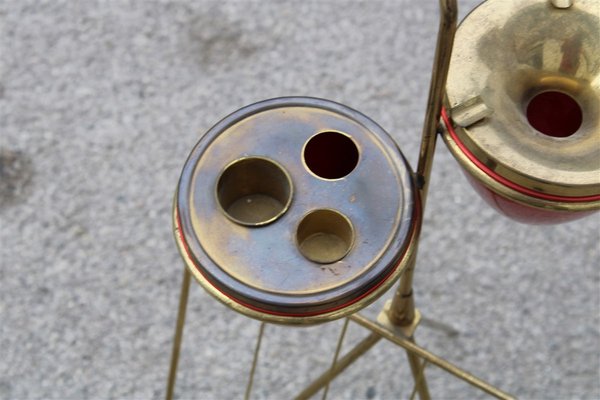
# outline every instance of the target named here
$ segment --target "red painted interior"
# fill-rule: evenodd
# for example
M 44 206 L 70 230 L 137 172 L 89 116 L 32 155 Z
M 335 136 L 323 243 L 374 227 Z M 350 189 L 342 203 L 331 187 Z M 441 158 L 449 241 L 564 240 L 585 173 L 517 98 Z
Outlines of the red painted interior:
M 527 109 L 527 118 L 532 127 L 546 135 L 559 138 L 571 136 L 580 128 L 583 120 L 582 109 L 574 99 L 568 95 L 560 92 L 552 91 L 537 94 L 529 103 Z
M 341 178 L 349 174 L 356 167 L 359 157 L 359 152 L 354 142 L 347 136 L 337 132 L 324 132 L 318 134 L 309 140 L 304 149 L 304 159 L 307 166 L 314 174 L 322 178 L 329 179 L 336 179 Z

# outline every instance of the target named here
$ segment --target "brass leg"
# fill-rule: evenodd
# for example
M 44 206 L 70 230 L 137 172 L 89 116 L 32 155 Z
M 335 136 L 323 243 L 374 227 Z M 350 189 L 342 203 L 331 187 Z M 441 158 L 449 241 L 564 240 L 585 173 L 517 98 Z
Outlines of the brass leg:
M 424 360 L 421 365 L 418 376 L 417 377 L 411 394 L 409 400 L 414 400 L 415 397 L 418 391 L 419 384 L 420 382 L 424 377 L 424 372 L 426 365 L 427 367 L 427 362 L 428 361 Z
M 364 339 L 357 345 L 354 348 L 335 364 L 334 368 L 329 369 L 315 380 L 296 397 L 296 400 L 301 400 L 308 399 L 315 394 L 329 382 L 333 380 L 338 375 L 341 373 L 350 365 L 375 345 L 382 337 L 375 333 L 372 333 Z
M 245 400 L 249 400 L 253 384 L 254 376 L 256 368 L 261 345 L 262 339 L 264 333 L 265 323 L 261 322 L 258 335 L 253 358 L 252 366 L 249 374 L 249 378 L 245 394 Z
M 397 335 L 393 332 L 378 324 L 364 317 L 357 313 L 349 317 L 353 321 L 379 335 L 421 358 L 434 365 L 448 372 L 456 377 L 481 390 L 499 399 L 506 400 L 515 400 L 512 396 L 454 365 L 446 360 L 434 354 L 419 346 L 413 341 Z
M 332 370 L 333 371 L 336 365 L 337 361 L 342 345 L 347 329 L 350 319 L 346 318 L 343 325 L 338 341 L 330 370 L 330 374 Z M 323 392 L 322 400 L 326 400 L 330 384 L 330 381 L 328 381 Z
M 406 350 L 407 357 L 408 359 L 413 377 L 415 387 L 415 391 L 419 393 L 420 400 L 429 400 L 430 398 L 429 392 L 424 372 L 424 368 L 425 362 L 422 363 L 419 357 L 410 351 Z M 414 344 L 414 339 L 410 339 Z
M 191 275 L 187 268 L 185 266 L 184 271 L 180 295 L 179 307 L 174 340 L 173 344 L 170 368 L 167 387 L 166 396 L 166 400 L 172 400 L 173 396 L 176 379 L 178 363 L 185 321 L 186 311 L 189 294 Z

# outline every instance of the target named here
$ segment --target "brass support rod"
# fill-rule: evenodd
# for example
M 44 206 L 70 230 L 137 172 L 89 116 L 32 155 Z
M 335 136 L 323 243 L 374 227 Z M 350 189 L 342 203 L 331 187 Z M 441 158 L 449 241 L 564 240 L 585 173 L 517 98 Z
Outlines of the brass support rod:
M 440 0 L 440 20 L 431 81 L 423 130 L 417 172 L 417 183 L 419 190 L 422 216 L 424 214 L 430 178 L 443 99 L 457 23 L 457 5 L 456 0 Z M 414 264 L 403 273 L 397 292 L 392 301 L 390 320 L 395 323 L 402 326 L 411 324 L 414 317 L 413 280 L 414 270 Z
M 338 358 L 342 347 L 343 342 L 347 329 L 350 320 L 347 318 L 345 318 L 339 337 L 334 355 L 330 369 L 330 371 L 333 371 L 337 363 Z M 326 400 L 330 384 L 330 380 L 326 385 L 323 391 L 322 400 Z
M 172 400 L 174 392 L 175 384 L 176 380 L 178 363 L 185 322 L 186 310 L 188 301 L 191 275 L 186 266 L 184 268 L 183 277 L 180 294 L 179 307 L 176 325 L 176 328 L 172 351 L 171 361 L 166 394 L 166 400 Z
M 249 378 L 246 390 L 244 399 L 249 400 L 251 394 L 254 378 L 256 368 L 259 354 L 265 326 L 265 321 L 260 323 L 259 331 L 255 348 L 254 353 L 251 369 L 249 374 Z
M 400 337 L 396 335 L 382 326 L 358 314 L 354 314 L 348 318 L 353 321 L 370 330 L 375 334 L 379 335 L 432 364 L 433 364 L 475 387 L 499 399 L 508 400 L 514 400 L 514 397 L 487 383 L 438 356 L 419 346 L 410 339 Z
M 447 77 L 449 69 L 454 38 L 456 30 L 458 9 L 456 0 L 440 0 L 440 18 L 435 55 L 423 131 L 417 171 L 418 183 L 421 194 L 421 200 L 424 206 L 426 198 L 432 166 L 436 141 Z
M 409 326 L 413 323 L 415 316 L 415 308 L 414 299 L 412 291 L 412 286 L 414 270 L 416 262 L 416 257 L 418 249 L 419 239 L 417 239 L 415 246 L 415 252 L 411 259 L 407 264 L 406 268 L 402 275 L 398 289 L 394 293 L 391 305 L 388 312 L 388 317 L 391 323 L 398 326 Z M 420 235 L 419 231 L 415 234 Z M 420 231 L 420 225 L 417 229 Z
M 413 390 L 410 396 L 409 400 L 414 400 L 415 396 L 417 393 L 419 385 L 418 384 L 424 375 L 424 371 L 427 365 L 427 360 L 424 360 L 420 367 L 420 369 L 414 385 Z
M 424 372 L 424 366 L 426 361 L 421 362 L 419 357 L 407 349 L 406 351 L 407 356 L 413 377 L 415 389 L 418 392 L 420 400 L 430 400 L 430 396 Z M 414 343 L 414 339 L 410 338 L 409 340 Z
M 376 333 L 372 333 L 359 343 L 335 364 L 334 368 L 331 368 L 326 371 L 302 391 L 295 399 L 298 400 L 304 400 L 308 399 L 317 393 L 321 389 L 341 373 L 361 356 L 374 346 L 382 337 Z

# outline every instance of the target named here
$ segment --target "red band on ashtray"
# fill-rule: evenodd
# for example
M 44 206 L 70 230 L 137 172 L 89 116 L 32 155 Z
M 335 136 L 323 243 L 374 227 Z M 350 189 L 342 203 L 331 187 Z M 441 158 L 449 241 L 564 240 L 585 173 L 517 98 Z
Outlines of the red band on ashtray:
M 262 313 L 285 317 L 308 317 L 321 315 L 337 311 L 353 304 L 364 298 L 373 292 L 389 279 L 397 269 L 402 262 L 410 246 L 410 242 L 407 246 L 398 263 L 380 282 L 357 298 L 352 300 L 347 303 L 317 312 L 301 313 L 284 313 L 260 308 L 237 299 L 224 292 L 212 282 L 197 264 L 195 263 L 188 245 L 183 235 L 180 212 L 177 209 L 176 227 L 181 242 L 182 242 L 185 253 L 196 269 L 216 290 L 234 302 L 254 311 Z M 416 218 L 420 217 L 420 200 L 417 195 L 415 203 L 414 219 L 412 228 L 409 237 L 412 242 L 417 224 Z
M 509 180 L 498 174 L 478 159 L 466 146 L 459 138 L 455 131 L 445 108 L 442 108 L 441 115 L 448 132 L 456 144 L 467 157 L 472 162 L 481 170 L 496 181 L 520 193 L 540 199 L 554 201 L 568 202 L 573 203 L 599 201 L 600 199 L 600 195 L 577 197 L 559 196 L 536 191 L 525 187 Z

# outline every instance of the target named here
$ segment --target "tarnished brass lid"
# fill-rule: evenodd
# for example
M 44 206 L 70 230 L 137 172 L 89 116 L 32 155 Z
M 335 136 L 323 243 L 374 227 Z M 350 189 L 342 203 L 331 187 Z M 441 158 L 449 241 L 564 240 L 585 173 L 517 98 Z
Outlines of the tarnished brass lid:
M 495 174 L 519 186 L 539 194 L 592 201 L 600 200 L 600 9 L 597 0 L 576 0 L 571 7 L 559 8 L 547 0 L 488 0 L 473 11 L 463 22 L 457 31 L 447 83 L 447 103 L 456 129 L 457 141 Z
M 209 292 L 238 311 L 259 319 L 287 323 L 313 323 L 342 316 L 371 302 L 399 276 L 411 249 L 415 223 L 415 194 L 410 167 L 394 143 L 382 128 L 363 115 L 343 105 L 320 99 L 296 97 L 268 100 L 248 106 L 228 116 L 207 132 L 192 151 L 183 169 L 176 196 L 174 209 L 176 238 L 183 257 L 192 273 Z

